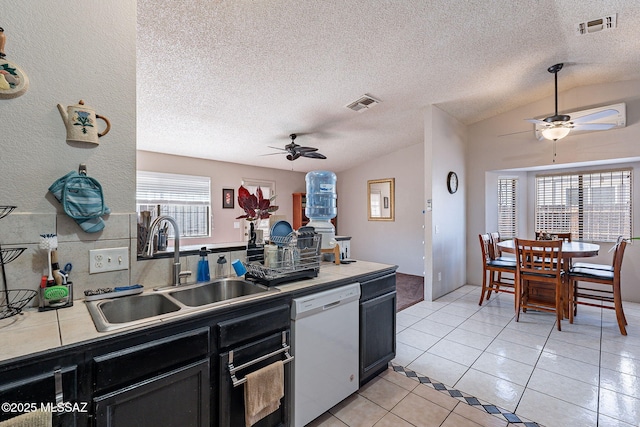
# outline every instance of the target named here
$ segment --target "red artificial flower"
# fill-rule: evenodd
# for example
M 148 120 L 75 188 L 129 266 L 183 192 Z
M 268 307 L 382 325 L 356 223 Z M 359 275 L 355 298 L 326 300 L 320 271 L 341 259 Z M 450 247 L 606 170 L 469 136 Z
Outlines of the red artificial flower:
M 262 191 L 260 187 L 257 188 L 255 195 L 250 193 L 243 185 L 238 190 L 238 205 L 244 210 L 245 214 L 236 218 L 236 219 L 240 219 L 244 218 L 250 221 L 253 221 L 259 219 L 267 219 L 274 212 L 278 210 L 279 206 L 271 206 L 271 201 L 275 200 L 275 195 L 269 199 L 265 199 Z

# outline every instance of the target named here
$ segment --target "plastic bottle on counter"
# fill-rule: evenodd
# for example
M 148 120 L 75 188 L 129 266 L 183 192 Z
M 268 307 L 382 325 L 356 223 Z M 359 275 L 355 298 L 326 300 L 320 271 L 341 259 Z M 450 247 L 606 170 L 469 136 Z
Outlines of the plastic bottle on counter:
M 221 278 L 225 276 L 225 265 L 227 262 L 225 255 L 219 255 L 217 262 L 216 271 L 216 278 Z
M 200 249 L 199 255 L 201 257 L 198 263 L 197 276 L 197 282 L 206 282 L 210 281 L 210 275 L 209 264 L 207 256 L 208 256 L 208 251 L 205 246 Z

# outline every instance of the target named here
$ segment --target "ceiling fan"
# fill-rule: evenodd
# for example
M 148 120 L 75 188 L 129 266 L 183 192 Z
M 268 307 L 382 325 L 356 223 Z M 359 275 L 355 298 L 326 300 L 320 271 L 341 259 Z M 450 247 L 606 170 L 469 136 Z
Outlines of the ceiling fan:
M 594 121 L 606 118 L 610 116 L 616 116 L 619 112 L 614 109 L 608 109 L 602 110 L 573 119 L 568 115 L 558 115 L 558 79 L 557 74 L 563 67 L 564 63 L 559 63 L 548 68 L 548 72 L 553 73 L 555 77 L 555 111 L 554 115 L 541 119 L 525 119 L 541 127 L 540 132 L 545 139 L 556 141 L 565 137 L 569 134 L 572 129 L 579 131 L 588 131 L 607 130 L 618 126 L 618 123 L 589 123 Z
M 283 151 L 286 153 L 286 158 L 291 161 L 298 159 L 299 157 L 303 157 L 319 159 L 325 159 L 327 157 L 317 152 L 318 148 L 301 146 L 295 143 L 295 140 L 297 136 L 296 134 L 292 134 L 288 136 L 291 138 L 291 142 L 283 148 L 269 146 L 271 148 Z M 282 154 L 280 153 L 271 153 L 274 154 Z

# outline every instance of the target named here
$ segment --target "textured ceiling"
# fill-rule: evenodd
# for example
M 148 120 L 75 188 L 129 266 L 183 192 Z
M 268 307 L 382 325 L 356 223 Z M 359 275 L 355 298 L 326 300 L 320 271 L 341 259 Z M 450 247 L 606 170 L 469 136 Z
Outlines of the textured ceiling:
M 553 77 L 545 69 L 558 62 L 566 63 L 559 76 L 560 91 L 597 83 L 640 79 L 640 1 L 625 0 L 544 0 L 530 1 L 494 0 L 223 0 L 182 1 L 138 0 L 137 83 L 137 149 L 298 171 L 321 169 L 341 171 L 373 158 L 423 141 L 424 108 L 432 103 L 467 125 L 553 95 Z M 300 134 L 296 143 L 317 147 L 327 160 L 301 158 L 291 163 L 268 146 L 284 146 L 291 132 Z M 579 36 L 575 30 L 577 23 L 617 13 L 617 29 Z M 375 107 L 358 114 L 344 107 L 366 93 L 383 101 Z

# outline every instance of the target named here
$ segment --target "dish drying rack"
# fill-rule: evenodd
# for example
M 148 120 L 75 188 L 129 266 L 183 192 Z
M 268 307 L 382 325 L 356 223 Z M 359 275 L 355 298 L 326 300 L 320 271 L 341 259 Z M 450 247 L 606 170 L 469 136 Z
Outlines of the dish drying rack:
M 12 290 L 8 289 L 6 274 L 5 269 L 5 265 L 19 257 L 27 248 L 6 248 L 4 249 L 0 247 L 0 264 L 2 272 L 3 286 L 3 290 L 0 294 L 0 319 L 11 317 L 20 313 L 25 306 L 34 298 L 37 293 L 35 290 L 22 289 Z M 0 206 L 0 219 L 4 218 L 14 210 L 17 206 Z
M 320 250 L 321 242 L 321 235 L 314 233 L 298 233 L 294 231 L 285 236 L 272 236 L 270 240 L 277 248 L 276 256 L 270 256 L 266 252 L 264 263 L 252 262 L 245 264 L 247 270 L 246 277 L 258 282 L 267 286 L 274 286 L 281 283 L 300 279 L 317 277 L 320 266 L 321 254 Z

